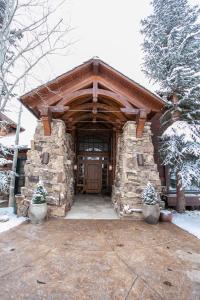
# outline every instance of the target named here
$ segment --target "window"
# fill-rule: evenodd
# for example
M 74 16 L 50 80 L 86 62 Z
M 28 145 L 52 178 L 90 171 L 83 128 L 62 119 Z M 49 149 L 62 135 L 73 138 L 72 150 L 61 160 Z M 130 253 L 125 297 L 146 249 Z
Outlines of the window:
M 79 141 L 79 151 L 84 152 L 108 152 L 108 142 L 102 138 L 98 138 L 93 136 L 83 136 L 85 137 L 81 137 Z
M 18 158 L 17 165 L 17 172 L 18 176 L 16 177 L 15 194 L 20 194 L 21 192 L 21 186 L 22 188 L 25 184 L 25 178 L 24 167 L 26 162 L 26 158 Z
M 170 172 L 172 173 L 169 172 L 169 187 L 168 185 L 169 191 L 170 192 L 176 192 L 176 177 L 174 172 Z M 200 192 L 200 187 L 194 186 L 194 185 L 192 186 L 185 191 L 188 192 L 193 192 L 195 193 Z

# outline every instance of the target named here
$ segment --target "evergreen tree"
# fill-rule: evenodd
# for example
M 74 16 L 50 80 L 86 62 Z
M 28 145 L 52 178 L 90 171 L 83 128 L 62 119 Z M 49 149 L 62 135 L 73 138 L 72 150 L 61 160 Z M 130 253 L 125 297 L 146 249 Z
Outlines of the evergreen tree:
M 143 191 L 142 196 L 144 204 L 150 205 L 154 205 L 158 203 L 159 203 L 159 202 L 158 196 L 155 189 L 151 183 L 149 181 Z
M 7 165 L 12 163 L 12 161 L 8 159 L 8 157 L 13 155 L 13 153 L 12 149 L 5 146 L 0 143 L 0 192 L 4 194 L 8 194 L 9 189 L 10 177 L 11 173 L 10 170 L 6 170 L 5 167 Z M 3 128 L 1 127 L 6 125 L 4 124 L 3 126 L 0 121 L 0 128 Z
M 198 184 L 194 168 L 198 168 L 198 156 L 196 155 L 199 145 L 196 138 L 199 134 L 199 130 L 196 126 L 199 122 L 200 118 L 200 77 L 199 73 L 200 65 L 200 49 L 199 45 L 200 39 L 200 26 L 198 19 L 200 10 L 197 6 L 189 7 L 187 0 L 152 0 L 153 12 L 152 14 L 142 21 L 142 32 L 144 36 L 143 50 L 144 52 L 144 71 L 149 78 L 160 85 L 160 92 L 163 94 L 166 101 L 166 110 L 161 119 L 161 122 L 165 131 L 162 136 L 163 145 L 161 151 L 164 156 L 164 164 L 170 166 L 172 170 L 176 172 L 177 184 L 177 210 L 182 213 L 185 209 L 185 203 L 184 190 L 188 185 L 189 180 L 183 181 L 184 175 L 190 175 L 190 181 L 194 184 Z M 195 149 L 195 155 L 189 155 L 189 149 Z M 196 135 L 191 134 L 195 127 Z M 169 130 L 165 129 L 170 126 Z
M 33 204 L 39 204 L 46 203 L 46 198 L 48 194 L 47 193 L 46 189 L 44 187 L 43 183 L 40 181 L 37 185 L 36 189 L 33 196 L 32 201 Z

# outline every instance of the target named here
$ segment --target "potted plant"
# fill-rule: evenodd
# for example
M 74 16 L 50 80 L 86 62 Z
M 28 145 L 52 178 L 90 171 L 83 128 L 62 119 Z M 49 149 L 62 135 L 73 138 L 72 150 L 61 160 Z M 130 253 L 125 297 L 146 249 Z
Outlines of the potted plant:
M 157 223 L 159 219 L 160 213 L 159 201 L 157 193 L 155 189 L 151 183 L 149 181 L 144 189 L 143 194 L 142 192 L 143 204 L 143 208 L 142 210 L 144 218 L 145 221 L 150 224 L 155 224 Z
M 47 214 L 47 204 L 46 202 L 47 192 L 43 185 L 44 184 L 40 181 L 37 185 L 37 186 L 32 198 L 29 209 L 29 216 L 31 223 L 36 224 L 41 224 L 44 220 Z

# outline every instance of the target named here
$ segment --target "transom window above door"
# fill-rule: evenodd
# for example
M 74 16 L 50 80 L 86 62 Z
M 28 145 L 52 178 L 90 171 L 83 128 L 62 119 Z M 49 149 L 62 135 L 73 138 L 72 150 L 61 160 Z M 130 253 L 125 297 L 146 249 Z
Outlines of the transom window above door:
M 79 151 L 82 152 L 108 152 L 108 142 L 102 138 L 93 136 L 84 136 L 80 138 L 79 143 Z

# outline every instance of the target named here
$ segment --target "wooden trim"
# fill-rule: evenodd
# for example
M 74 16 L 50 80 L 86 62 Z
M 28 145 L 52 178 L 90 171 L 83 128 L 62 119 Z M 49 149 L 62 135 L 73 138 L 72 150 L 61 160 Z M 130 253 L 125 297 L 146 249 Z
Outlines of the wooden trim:
M 42 116 L 41 118 L 42 124 L 43 122 L 44 134 L 46 136 L 50 136 L 51 134 L 51 122 L 48 116 Z

